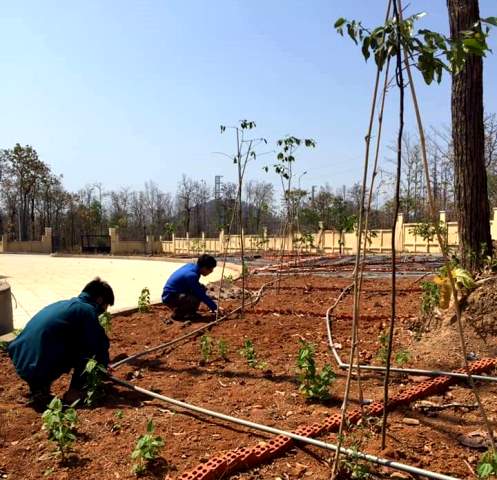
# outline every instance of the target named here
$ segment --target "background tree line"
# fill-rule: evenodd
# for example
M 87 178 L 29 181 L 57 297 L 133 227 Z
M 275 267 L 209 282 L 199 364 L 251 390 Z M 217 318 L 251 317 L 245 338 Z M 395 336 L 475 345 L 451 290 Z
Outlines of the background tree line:
M 119 227 L 121 238 L 138 240 L 149 234 L 168 237 L 172 234 L 198 236 L 203 232 L 208 236 L 216 236 L 221 228 L 227 230 L 233 217 L 232 233 L 238 233 L 237 184 L 225 181 L 216 195 L 207 179 L 194 179 L 183 175 L 174 193 L 164 192 L 152 181 L 146 182 L 142 190 L 133 190 L 128 187 L 110 191 L 101 183 L 88 185 L 76 192 L 69 192 L 64 188 L 62 176 L 57 174 L 40 158 L 33 147 L 16 144 L 13 148 L 0 151 L 0 233 L 6 233 L 10 239 L 24 240 L 39 239 L 45 228 L 50 225 L 65 249 L 79 244 L 81 235 L 98 234 L 106 235 L 109 227 Z M 270 233 L 277 234 L 286 215 L 285 210 L 290 202 L 295 225 L 303 232 L 316 231 L 321 221 L 326 229 L 349 231 L 353 229 L 361 195 L 359 184 L 335 189 L 328 184 L 313 187 L 310 191 L 297 188 L 283 194 L 277 193 L 273 185 L 267 181 L 251 180 L 244 184 L 242 199 L 242 225 L 247 234 L 260 234 L 265 226 Z M 432 186 L 437 208 L 448 212 L 449 219 L 456 216 L 454 201 L 454 165 L 452 139 L 449 129 L 431 129 L 428 138 L 429 156 Z M 404 138 L 403 165 L 401 193 L 401 210 L 408 222 L 422 221 L 429 217 L 425 181 L 423 177 L 419 143 L 416 137 L 406 134 Z M 380 173 L 380 179 L 372 203 L 373 207 L 370 216 L 370 228 L 389 228 L 392 217 L 391 175 L 387 160 Z M 497 207 L 497 116 L 493 114 L 485 116 L 485 163 L 487 171 L 490 207 Z

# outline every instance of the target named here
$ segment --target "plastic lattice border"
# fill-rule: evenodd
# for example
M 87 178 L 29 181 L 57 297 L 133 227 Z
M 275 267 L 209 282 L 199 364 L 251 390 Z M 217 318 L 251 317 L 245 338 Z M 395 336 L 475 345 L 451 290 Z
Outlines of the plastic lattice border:
M 262 442 L 252 447 L 244 447 L 214 456 L 207 462 L 199 465 L 192 470 L 179 476 L 177 480 L 215 480 L 242 470 L 246 470 L 267 462 L 289 450 L 295 443 L 291 438 L 279 435 L 266 442 Z M 459 380 L 455 377 L 441 376 L 423 382 L 417 385 L 410 387 L 391 397 L 387 405 L 388 412 L 402 405 L 407 405 L 416 400 L 442 392 Z M 338 431 L 340 423 L 340 414 L 336 413 L 321 422 L 298 427 L 293 433 L 309 437 L 315 437 L 327 433 Z M 497 359 L 482 359 L 471 363 L 469 368 L 471 374 L 479 374 L 494 368 L 497 364 Z M 375 402 L 363 408 L 364 416 L 378 416 L 383 415 L 383 402 Z M 361 409 L 354 409 L 348 413 L 348 424 L 357 424 L 362 417 Z M 458 369 L 455 373 L 466 373 L 465 369 Z

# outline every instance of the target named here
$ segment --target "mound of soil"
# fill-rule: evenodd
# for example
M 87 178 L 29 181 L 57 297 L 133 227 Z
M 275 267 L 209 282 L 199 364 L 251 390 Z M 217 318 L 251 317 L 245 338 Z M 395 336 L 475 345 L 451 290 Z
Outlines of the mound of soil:
M 497 275 L 487 279 L 470 294 L 465 303 L 462 317 L 462 321 L 467 351 L 470 359 L 489 357 L 495 357 L 497 353 Z M 422 359 L 427 368 L 438 368 L 449 369 L 458 368 L 463 365 L 462 352 L 458 328 L 454 311 L 452 307 L 448 310 L 437 314 L 435 319 L 431 322 L 430 330 L 425 333 L 419 342 L 413 341 L 411 351 L 415 358 Z

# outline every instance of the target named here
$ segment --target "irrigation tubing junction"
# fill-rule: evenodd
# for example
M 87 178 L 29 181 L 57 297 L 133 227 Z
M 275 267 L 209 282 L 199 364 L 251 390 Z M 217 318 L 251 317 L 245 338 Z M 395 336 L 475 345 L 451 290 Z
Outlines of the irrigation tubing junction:
M 340 368 L 345 370 L 349 368 L 350 364 L 343 362 L 338 353 L 332 335 L 332 312 L 338 303 L 339 300 L 350 290 L 351 286 L 347 286 L 342 292 L 334 305 L 327 310 L 325 319 L 329 345 L 338 366 Z M 468 380 L 468 375 L 463 373 L 452 372 L 437 370 L 429 370 L 408 368 L 390 367 L 390 371 L 403 374 L 409 374 L 415 376 L 446 376 L 459 378 L 464 380 Z M 386 367 L 363 364 L 354 364 L 352 368 L 357 369 L 371 371 L 386 371 Z M 497 377 L 493 376 L 479 375 L 471 375 L 472 379 L 489 382 L 497 382 Z

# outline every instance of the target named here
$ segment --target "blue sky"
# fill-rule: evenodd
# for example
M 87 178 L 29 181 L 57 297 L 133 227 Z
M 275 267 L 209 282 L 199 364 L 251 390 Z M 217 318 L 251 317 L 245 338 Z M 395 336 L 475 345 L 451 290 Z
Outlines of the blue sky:
M 32 145 L 56 173 L 63 174 L 65 187 L 74 191 L 88 183 L 101 182 L 111 190 L 125 185 L 140 189 L 151 178 L 167 191 L 174 191 L 182 173 L 213 184 L 216 173 L 234 181 L 236 172 L 228 160 L 212 152 L 233 152 L 234 143 L 229 134 L 219 135 L 219 124 L 230 125 L 243 118 L 257 121 L 257 134 L 266 137 L 270 143 L 287 134 L 317 139 L 317 149 L 300 154 L 297 169 L 308 173 L 301 179 L 304 187 L 327 182 L 336 187 L 356 181 L 361 175 L 364 141 L 375 65 L 363 61 L 360 51 L 347 39 L 336 35 L 332 25 L 339 16 L 363 20 L 368 26 L 382 23 L 386 1 L 374 0 L 213 0 L 122 0 L 71 2 L 25 0 L 3 4 L 0 20 L 0 64 L 2 69 L 0 95 L 0 148 L 12 147 L 16 142 Z M 439 86 L 424 87 L 418 75 L 419 93 L 426 123 L 437 127 L 450 123 L 450 79 Z M 426 11 L 429 15 L 419 23 L 419 27 L 448 32 L 446 0 L 412 0 L 408 12 Z M 488 112 L 497 112 L 497 29 L 492 30 L 490 44 L 496 53 L 485 60 L 485 105 Z M 386 106 L 385 140 L 393 141 L 397 117 L 396 99 L 393 95 Z M 247 177 L 275 181 L 275 177 L 264 173 L 261 166 L 271 162 L 271 156 L 265 156 L 250 165 Z M 481 16 L 497 16 L 496 0 L 480 0 Z M 413 129 L 412 112 L 408 109 L 408 127 Z

